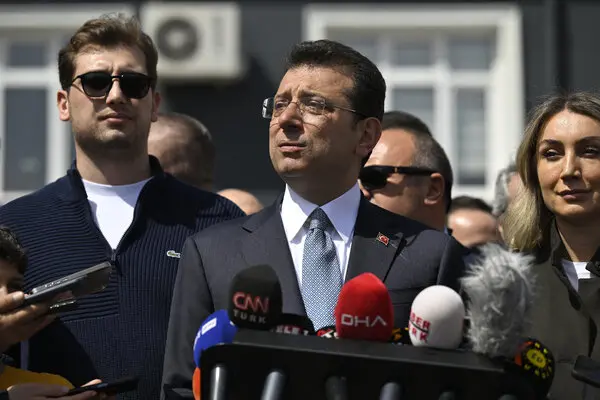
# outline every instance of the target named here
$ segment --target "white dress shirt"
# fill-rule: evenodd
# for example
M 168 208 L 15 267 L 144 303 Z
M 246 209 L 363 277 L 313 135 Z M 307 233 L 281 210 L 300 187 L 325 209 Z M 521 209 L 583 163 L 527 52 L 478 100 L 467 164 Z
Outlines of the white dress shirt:
M 330 232 L 336 251 L 340 266 L 342 278 L 345 278 L 360 201 L 361 193 L 357 183 L 349 190 L 339 197 L 320 207 L 327 215 L 333 226 Z M 297 277 L 299 286 L 302 286 L 302 267 L 304 243 L 308 230 L 305 224 L 308 217 L 318 206 L 305 200 L 287 185 L 281 207 L 281 216 Z

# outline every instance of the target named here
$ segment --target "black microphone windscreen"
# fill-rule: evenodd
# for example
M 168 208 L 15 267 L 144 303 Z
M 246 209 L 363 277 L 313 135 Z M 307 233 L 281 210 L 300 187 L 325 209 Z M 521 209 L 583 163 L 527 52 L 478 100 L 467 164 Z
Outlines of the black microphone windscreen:
M 273 268 L 267 265 L 258 265 L 240 271 L 233 279 L 230 288 L 230 292 L 228 312 L 231 321 L 238 327 L 259 330 L 269 330 L 276 324 L 281 314 L 282 308 L 282 297 L 281 286 L 276 273 Z

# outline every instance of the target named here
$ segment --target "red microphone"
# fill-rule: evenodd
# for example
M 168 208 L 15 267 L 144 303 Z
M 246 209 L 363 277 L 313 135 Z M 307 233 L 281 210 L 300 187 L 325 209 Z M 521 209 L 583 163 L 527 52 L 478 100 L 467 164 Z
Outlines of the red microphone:
M 335 310 L 336 330 L 339 338 L 388 342 L 392 336 L 394 318 L 391 300 L 387 289 L 381 280 L 371 273 L 364 273 L 345 283 L 341 289 Z

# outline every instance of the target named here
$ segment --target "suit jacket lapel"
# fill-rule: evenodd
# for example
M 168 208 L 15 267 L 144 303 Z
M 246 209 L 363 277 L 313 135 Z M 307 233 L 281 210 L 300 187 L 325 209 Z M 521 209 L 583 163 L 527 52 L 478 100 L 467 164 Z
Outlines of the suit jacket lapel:
M 241 227 L 248 233 L 242 241 L 242 254 L 249 266 L 263 264 L 270 265 L 276 272 L 279 278 L 283 295 L 283 312 L 301 315 L 306 315 L 305 309 L 287 240 L 280 215 L 280 207 L 282 195 L 274 204 L 260 212 L 251 216 Z
M 404 245 L 402 238 L 402 234 L 397 228 L 392 226 L 388 223 L 391 219 L 385 215 L 385 212 L 372 204 L 362 196 L 355 228 L 351 250 L 345 282 L 363 273 L 369 272 L 374 274 L 382 281 L 384 281 L 393 262 L 396 256 L 401 250 Z

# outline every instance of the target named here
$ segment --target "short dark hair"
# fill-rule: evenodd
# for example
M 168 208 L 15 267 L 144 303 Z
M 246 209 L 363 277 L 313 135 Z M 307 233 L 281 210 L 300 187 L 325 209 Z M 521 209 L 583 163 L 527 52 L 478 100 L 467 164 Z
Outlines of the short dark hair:
M 429 128 L 421 119 L 414 115 L 403 111 L 389 111 L 384 113 L 382 121 L 382 130 L 395 129 L 402 129 L 407 130 L 413 133 L 424 134 L 431 136 L 433 136 Z
M 14 266 L 18 269 L 19 273 L 24 274 L 27 266 L 27 256 L 25 251 L 14 232 L 6 226 L 0 226 L 0 260 L 5 261 Z
M 469 196 L 459 196 L 452 199 L 452 200 L 450 209 L 448 213 L 449 214 L 455 211 L 464 209 L 469 210 L 478 210 L 493 215 L 491 206 L 481 199 Z
M 148 76 L 152 78 L 151 87 L 155 88 L 157 77 L 158 52 L 151 38 L 142 31 L 139 21 L 134 17 L 128 17 L 122 14 L 107 14 L 98 18 L 89 20 L 82 25 L 73 35 L 65 46 L 59 50 L 58 59 L 59 78 L 62 89 L 69 88 L 74 78 L 76 56 L 94 47 L 113 48 L 123 45 L 140 48 L 145 57 L 145 64 Z
M 412 133 L 415 145 L 415 153 L 412 162 L 413 166 L 428 168 L 439 172 L 444 180 L 444 198 L 447 212 L 452 201 L 453 171 L 450 162 L 443 148 L 433 136 L 428 126 L 420 119 L 415 115 L 402 111 L 388 111 L 383 115 L 382 126 L 382 130 L 395 129 L 402 129 Z
M 349 101 L 352 108 L 363 117 L 374 117 L 381 121 L 383 117 L 386 91 L 386 83 L 381 73 L 375 64 L 365 56 L 350 47 L 338 42 L 330 40 L 318 40 L 316 41 L 305 41 L 294 45 L 286 61 L 286 70 L 303 66 L 332 68 L 352 78 L 354 83 L 352 90 L 345 94 Z
M 189 166 L 183 170 L 177 172 L 177 178 L 185 182 L 194 186 L 201 187 L 212 186 L 214 179 L 214 168 L 216 152 L 211 133 L 205 125 L 197 119 L 185 114 L 173 112 L 160 112 L 156 123 L 173 127 L 178 131 L 185 131 L 190 140 L 191 149 L 187 149 L 194 155 L 188 158 Z M 173 161 L 168 156 L 166 160 L 161 160 L 161 165 L 165 170 L 169 170 Z

